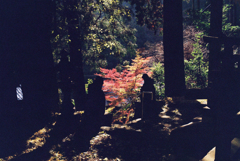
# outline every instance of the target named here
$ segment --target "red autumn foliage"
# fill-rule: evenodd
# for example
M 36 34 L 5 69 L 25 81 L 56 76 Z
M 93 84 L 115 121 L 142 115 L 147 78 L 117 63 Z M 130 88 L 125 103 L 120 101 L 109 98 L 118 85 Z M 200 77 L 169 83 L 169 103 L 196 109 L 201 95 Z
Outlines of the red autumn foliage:
M 142 58 L 141 56 L 137 55 L 135 59 L 132 60 L 132 64 L 124 67 L 125 69 L 121 72 L 117 72 L 116 68 L 110 69 L 112 70 L 108 69 L 101 68 L 101 74 L 95 74 L 97 75 L 107 79 L 104 80 L 103 89 L 104 93 L 105 91 L 106 100 L 110 102 L 109 106 L 113 107 L 117 106 L 121 106 L 122 108 L 114 114 L 114 121 L 118 121 L 122 122 L 123 117 L 124 118 L 126 124 L 129 120 L 130 114 L 133 113 L 132 104 L 137 98 L 140 93 L 140 87 L 141 87 L 143 83 L 142 74 L 146 73 L 150 75 L 149 68 L 146 64 L 149 61 L 150 57 L 146 58 Z

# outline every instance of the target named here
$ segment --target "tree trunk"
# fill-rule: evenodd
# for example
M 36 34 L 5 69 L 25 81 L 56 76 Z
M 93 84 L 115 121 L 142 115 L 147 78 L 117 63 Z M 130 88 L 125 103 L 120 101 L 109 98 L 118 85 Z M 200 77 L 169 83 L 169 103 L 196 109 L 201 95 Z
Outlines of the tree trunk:
M 201 8 L 200 4 L 200 0 L 197 0 L 197 8 L 199 12 Z
M 192 10 L 195 11 L 195 0 L 192 0 Z
M 230 10 L 229 11 L 229 21 L 233 26 L 234 20 L 234 6 L 231 6 Z M 234 2 L 232 1 L 229 2 L 230 5 L 234 5 Z
M 66 5 L 70 5 L 67 12 L 68 30 L 70 37 L 71 42 L 70 43 L 70 61 L 72 65 L 74 68 L 72 72 L 71 73 L 71 78 L 73 82 L 73 95 L 75 102 L 75 106 L 77 110 L 83 110 L 83 106 L 85 102 L 86 98 L 85 84 L 84 82 L 83 63 L 83 56 L 82 51 L 83 41 L 83 37 L 84 36 L 80 35 L 80 31 L 81 26 L 79 26 L 79 20 L 77 10 L 73 7 L 78 5 L 77 1 L 76 0 L 73 0 L 66 2 Z
M 164 56 L 165 78 L 165 91 L 166 96 L 183 96 L 185 92 L 185 83 L 184 64 L 183 43 L 183 35 L 182 14 L 182 1 L 180 0 L 164 0 L 164 14 L 163 34 L 164 52 Z
M 1 92 L 1 117 L 5 121 L 1 121 L 1 139 L 1 151 L 0 157 L 6 156 L 15 151 L 19 150 L 19 146 L 23 146 L 26 140 L 37 131 L 44 127 L 48 123 L 51 109 L 55 106 L 57 106 L 58 97 L 53 62 L 50 40 L 51 28 L 51 10 L 52 2 L 49 0 L 44 0 L 40 1 L 36 0 L 25 0 L 17 1 L 9 0 L 1 3 L 0 12 L 0 18 L 4 25 L 0 31 L 1 36 L 0 41 L 4 43 L 1 49 L 1 74 Z M 23 92 L 23 100 L 17 100 L 16 93 L 16 87 L 21 87 Z
M 234 24 L 232 25 L 237 25 L 238 23 L 238 18 L 237 5 L 238 4 L 234 3 Z
M 234 24 L 234 27 L 237 23 L 237 9 L 236 2 L 232 1 L 232 6 L 233 4 L 231 11 L 232 9 L 232 22 L 231 22 L 233 26 Z

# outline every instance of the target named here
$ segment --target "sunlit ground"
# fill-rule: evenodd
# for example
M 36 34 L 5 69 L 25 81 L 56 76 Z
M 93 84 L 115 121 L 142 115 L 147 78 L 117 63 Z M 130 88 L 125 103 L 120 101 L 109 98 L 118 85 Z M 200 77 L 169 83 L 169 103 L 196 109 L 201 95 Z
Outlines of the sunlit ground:
M 27 141 L 27 145 L 26 150 L 25 150 L 19 155 L 24 155 L 25 153 L 29 153 L 35 150 L 39 147 L 43 146 L 46 141 L 46 137 L 47 139 L 49 137 L 48 133 L 50 130 L 51 129 L 43 128 L 37 132 L 28 140 Z M 70 160 L 73 161 L 96 161 L 100 160 L 113 161 L 120 161 L 120 159 L 116 158 L 117 159 L 113 159 L 103 158 L 105 159 L 98 158 L 98 155 L 96 150 L 90 148 L 90 150 L 85 152 L 83 152 L 75 156 Z M 93 138 L 92 139 L 90 142 L 92 146 L 95 145 L 103 143 L 100 141 L 110 138 L 111 136 L 102 131 L 103 132 L 99 132 L 99 134 Z M 53 148 L 51 151 L 50 149 L 51 158 L 47 161 L 68 161 L 59 151 L 55 151 Z M 18 155 L 16 154 L 12 156 L 10 156 L 4 159 L 0 159 L 0 161 L 7 161 L 13 159 L 14 157 L 18 157 Z M 64 138 L 67 140 L 68 140 L 68 138 Z
M 121 160 L 117 158 L 113 159 L 104 158 L 102 159 L 98 157 L 98 155 L 97 150 L 92 148 L 92 146 L 95 146 L 102 143 L 102 141 L 103 141 L 110 138 L 111 136 L 107 134 L 103 131 L 100 131 L 99 134 L 94 137 L 90 140 L 91 148 L 90 146 L 89 151 L 83 152 L 75 156 L 70 160 L 72 161 L 96 161 L 100 160 L 113 161 L 119 161 Z M 46 140 L 46 139 L 50 137 L 48 134 L 51 130 L 52 129 L 44 128 L 42 130 L 41 128 L 38 132 L 34 133 L 34 135 L 27 140 L 26 145 L 26 150 L 22 151 L 22 153 L 20 154 L 15 154 L 4 159 L 0 159 L 0 161 L 7 161 L 12 159 L 21 155 L 24 155 L 25 153 L 29 153 L 35 150 L 39 147 L 41 147 L 45 144 Z M 58 150 L 53 149 L 48 152 L 51 154 L 51 158 L 48 159 L 48 161 L 70 161 L 66 159 Z M 71 136 L 70 136 L 63 139 L 63 142 L 72 140 L 71 139 Z
M 119 141 L 119 137 L 113 136 L 119 134 L 120 136 L 123 131 L 132 131 L 136 133 L 132 135 L 134 136 L 140 134 L 142 131 L 142 127 L 141 120 L 140 118 L 132 121 L 127 125 L 114 124 L 113 123 L 111 127 L 107 126 L 102 127 L 98 135 L 95 136 L 90 142 L 91 146 L 88 151 L 77 154 L 72 157 L 71 161 L 101 161 L 99 160 L 106 161 L 121 161 L 122 159 L 118 157 L 111 158 L 103 157 L 99 156 L 99 151 L 98 147 L 103 147 L 102 150 L 110 150 L 104 148 L 116 148 L 116 146 L 122 146 L 122 148 L 131 148 L 129 147 L 125 147 L 125 145 L 131 146 L 132 144 L 131 142 L 128 144 L 122 142 L 121 137 Z M 178 127 L 183 127 L 191 125 L 195 122 L 200 122 L 202 121 L 201 117 L 194 117 L 191 121 L 185 122 L 183 116 L 190 113 L 183 113 L 183 110 L 176 108 L 170 108 L 166 105 L 162 107 L 162 112 L 159 113 L 159 117 L 161 121 L 157 123 L 153 123 L 152 127 L 156 129 L 162 133 L 170 134 L 172 130 L 176 129 Z M 26 150 L 23 151 L 22 154 L 31 152 L 39 147 L 43 146 L 46 140 L 49 136 L 48 134 L 51 129 L 43 128 L 37 132 L 27 141 L 27 145 Z M 59 152 L 57 148 L 50 151 L 51 157 L 48 161 L 68 161 L 60 151 Z M 233 155 L 240 147 L 240 139 L 235 137 L 232 141 L 232 145 L 231 149 Z M 201 161 L 214 161 L 215 147 L 204 157 Z M 207 99 L 196 100 L 203 105 L 207 104 Z M 167 161 L 174 161 L 173 157 L 170 154 L 166 160 Z M 1 161 L 12 160 L 10 159 L 17 156 L 15 155 L 10 156 L 4 160 L 0 160 Z M 113 138 L 115 138 L 115 144 L 111 146 Z M 153 134 L 153 137 L 161 136 L 157 133 L 157 135 Z M 187 100 L 186 100 L 182 102 L 192 102 Z M 65 141 L 68 141 L 68 138 L 65 138 Z M 173 101 L 172 99 L 168 101 Z
M 231 143 L 231 153 L 232 155 L 236 153 L 236 152 L 240 147 L 240 139 L 238 138 L 234 138 Z M 201 160 L 203 161 L 214 161 L 215 157 L 215 152 L 216 148 L 214 146 L 214 148 L 210 150 L 206 156 Z M 240 160 L 239 158 L 238 160 Z

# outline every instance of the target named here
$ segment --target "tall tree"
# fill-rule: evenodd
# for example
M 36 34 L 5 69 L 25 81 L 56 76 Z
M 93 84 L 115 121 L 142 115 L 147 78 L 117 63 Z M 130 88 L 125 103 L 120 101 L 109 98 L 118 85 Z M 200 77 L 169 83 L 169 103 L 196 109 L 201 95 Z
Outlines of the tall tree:
M 164 54 L 165 80 L 165 86 L 166 96 L 183 96 L 185 91 L 185 82 L 184 67 L 183 44 L 183 37 L 182 14 L 182 1 L 180 0 L 175 1 L 171 0 L 163 0 L 163 4 L 158 0 L 142 0 L 140 1 L 132 0 L 131 3 L 136 5 L 136 15 L 138 24 L 142 25 L 146 24 L 149 29 L 157 30 L 162 29 L 163 24 L 163 32 Z
M 164 0 L 164 4 L 163 13 L 164 16 L 163 31 L 164 56 L 165 78 L 165 86 L 166 96 L 183 96 L 185 91 L 185 85 L 184 64 L 183 44 L 183 40 L 182 9 L 182 1 L 180 0 Z
M 85 100 L 85 95 L 84 78 L 83 67 L 84 63 L 90 65 L 94 64 L 95 66 L 101 60 L 106 61 L 106 56 L 111 54 L 115 56 L 120 57 L 127 54 L 127 49 L 134 50 L 135 46 L 134 40 L 135 42 L 134 30 L 127 25 L 125 20 L 130 19 L 130 10 L 123 6 L 121 1 L 104 1 L 82 0 L 72 0 L 68 1 L 62 0 L 57 0 L 57 14 L 56 19 L 57 23 L 55 33 L 56 31 L 56 36 L 54 45 L 56 56 L 59 49 L 64 49 L 69 52 L 70 62 L 73 68 L 71 72 L 71 79 L 73 86 L 73 91 L 76 108 L 79 110 L 83 109 L 83 104 Z M 59 44 L 64 44 L 60 48 Z
M 1 108 L 1 141 L 1 157 L 11 154 L 17 150 L 21 144 L 22 147 L 27 139 L 35 132 L 41 128 L 43 128 L 49 120 L 51 107 L 57 106 L 57 92 L 55 86 L 56 82 L 53 67 L 53 60 L 51 50 L 50 38 L 51 30 L 51 18 L 52 2 L 48 0 L 44 0 L 40 1 L 36 0 L 24 0 L 20 2 L 9 0 L 1 3 L 0 14 L 0 18 L 4 25 L 2 25 L 0 29 L 1 39 L 1 74 L 0 78 L 1 96 L 0 100 Z M 23 100 L 17 100 L 16 93 L 16 87 L 21 87 L 23 92 Z
M 70 41 L 69 44 L 70 55 L 71 61 L 73 68 L 71 72 L 71 79 L 74 85 L 73 91 L 75 103 L 75 104 L 78 110 L 83 109 L 83 104 L 85 103 L 86 97 L 83 68 L 83 57 L 82 53 L 84 41 L 84 34 L 88 33 L 88 28 L 92 22 L 91 12 L 93 11 L 93 8 L 87 6 L 87 0 L 86 2 L 82 1 L 80 5 L 84 6 L 85 15 L 82 21 L 81 20 L 79 16 L 78 11 L 79 2 L 76 0 L 67 0 L 69 1 L 64 1 L 64 2 L 66 17 L 68 25 L 68 32 Z

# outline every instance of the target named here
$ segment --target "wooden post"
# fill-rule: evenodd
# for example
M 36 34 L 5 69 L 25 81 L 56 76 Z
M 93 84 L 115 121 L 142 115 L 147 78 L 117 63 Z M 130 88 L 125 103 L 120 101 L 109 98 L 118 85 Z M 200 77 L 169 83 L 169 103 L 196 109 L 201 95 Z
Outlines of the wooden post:
M 148 118 L 149 115 L 147 113 L 153 112 L 149 110 L 152 110 L 150 109 L 146 109 L 146 106 L 144 106 L 148 103 L 149 105 L 149 100 L 146 101 L 145 96 L 145 94 L 151 94 L 151 101 L 153 101 L 153 92 L 151 91 L 143 91 L 142 94 L 142 103 L 141 101 L 142 105 L 142 119 L 144 119 Z
M 222 35 L 222 11 L 223 1 L 221 0 L 211 0 L 211 7 L 210 26 L 210 36 L 217 37 L 221 37 Z M 219 71 L 220 69 L 220 61 L 219 56 L 221 49 L 221 45 L 219 41 L 212 41 L 209 46 L 209 52 L 210 50 L 209 58 L 209 62 L 211 62 L 211 64 L 209 64 L 209 78 L 208 76 L 209 87 L 211 87 L 213 79 L 212 76 L 212 71 Z
M 229 81 L 227 81 L 226 76 L 222 76 L 227 73 L 226 70 L 230 69 L 231 64 L 229 59 L 227 59 L 230 53 L 227 54 L 225 59 L 221 57 L 221 45 L 224 44 L 221 40 L 224 37 L 222 33 L 222 14 L 223 0 L 211 0 L 211 6 L 210 29 L 210 36 L 218 37 L 218 41 L 212 41 L 209 46 L 210 53 L 209 56 L 209 86 L 212 92 L 208 100 L 208 105 L 213 112 L 214 121 L 215 123 L 214 128 L 216 148 L 215 161 L 223 161 L 230 160 L 230 156 L 231 140 L 229 134 L 225 131 L 230 131 L 230 127 L 231 125 L 227 123 L 230 117 L 230 113 L 228 113 L 226 109 L 228 105 L 229 106 L 227 98 L 230 91 L 228 88 L 229 84 Z M 229 53 L 230 46 L 226 43 L 226 49 Z M 221 64 L 221 60 L 223 60 L 223 64 Z

